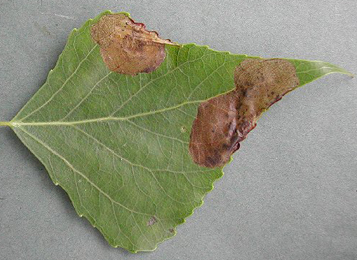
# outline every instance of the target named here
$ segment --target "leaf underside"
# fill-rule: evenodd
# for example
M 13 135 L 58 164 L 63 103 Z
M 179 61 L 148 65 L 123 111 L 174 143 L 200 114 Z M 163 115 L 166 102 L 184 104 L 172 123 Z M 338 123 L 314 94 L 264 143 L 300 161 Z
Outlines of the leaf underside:
M 101 58 L 98 45 L 93 42 L 90 35 L 90 27 L 102 16 L 111 12 L 104 12 L 94 19 L 88 21 L 78 30 L 73 30 L 69 37 L 68 42 L 55 67 L 49 74 L 46 82 L 11 122 L 12 128 L 21 140 L 44 165 L 54 183 L 61 186 L 68 194 L 78 214 L 87 218 L 104 236 L 112 246 L 124 248 L 132 252 L 154 250 L 158 243 L 175 235 L 175 227 L 184 222 L 186 217 L 192 214 L 193 210 L 201 205 L 204 195 L 213 188 L 213 182 L 222 176 L 222 168 L 209 169 L 196 165 L 189 156 L 188 147 L 192 123 L 196 116 L 199 104 L 208 99 L 227 92 L 234 88 L 233 75 L 234 68 L 248 56 L 234 55 L 227 52 L 218 52 L 203 46 L 192 44 L 178 46 L 166 46 L 166 58 L 159 68 L 153 72 L 132 77 L 115 73 L 108 70 Z M 297 60 L 290 60 L 295 67 L 301 86 L 327 74 L 336 72 L 349 74 L 343 70 L 326 62 Z

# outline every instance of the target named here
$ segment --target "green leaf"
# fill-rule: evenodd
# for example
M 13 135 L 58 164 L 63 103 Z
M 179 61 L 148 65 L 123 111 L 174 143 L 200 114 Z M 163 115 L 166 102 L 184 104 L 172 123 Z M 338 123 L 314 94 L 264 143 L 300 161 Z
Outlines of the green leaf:
M 184 222 L 194 209 L 202 205 L 202 200 L 206 193 L 212 190 L 214 181 L 223 176 L 222 168 L 211 169 L 201 167 L 193 163 L 188 151 L 191 126 L 200 103 L 234 88 L 233 75 L 234 68 L 248 56 L 215 51 L 203 46 L 192 44 L 178 46 L 166 46 L 166 59 L 157 70 L 151 73 L 138 75 L 133 77 L 110 72 L 103 62 L 99 52 L 99 47 L 91 39 L 90 28 L 105 12 L 94 19 L 88 21 L 78 30 L 73 30 L 69 37 L 68 42 L 54 69 L 50 71 L 46 82 L 11 122 L 4 122 L 0 124 L 10 126 L 21 140 L 44 165 L 54 183 L 61 186 L 68 194 L 78 214 L 88 219 L 92 225 L 99 229 L 110 244 L 115 247 L 119 246 L 132 252 L 154 250 L 158 243 L 175 235 L 175 227 Z M 350 74 L 342 69 L 324 62 L 297 60 L 290 60 L 296 68 L 301 85 L 308 83 L 324 75 L 335 72 Z

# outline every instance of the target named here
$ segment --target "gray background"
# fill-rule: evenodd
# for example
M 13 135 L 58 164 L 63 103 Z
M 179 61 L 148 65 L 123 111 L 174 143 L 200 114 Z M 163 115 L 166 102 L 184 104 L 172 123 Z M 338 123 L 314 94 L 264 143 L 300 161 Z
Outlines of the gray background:
M 111 248 L 98 232 L 84 219 L 78 218 L 64 190 L 53 185 L 43 167 L 8 128 L 0 128 L 0 259 L 195 259 L 357 259 L 357 80 L 341 75 L 333 74 L 294 91 L 272 107 L 260 120 L 257 127 L 243 143 L 240 151 L 235 154 L 233 162 L 225 168 L 225 176 L 215 184 L 215 189 L 205 199 L 205 204 L 179 228 L 177 236 L 161 244 L 155 252 L 132 255 L 124 250 Z M 130 12 L 134 19 L 146 23 L 148 28 L 158 30 L 161 36 L 182 43 L 194 42 L 208 45 L 215 49 L 266 57 L 285 57 L 329 61 L 357 74 L 357 1 L 295 1 L 203 1 L 148 1 L 112 1 L 0 0 L 0 121 L 10 120 L 45 81 L 48 71 L 53 68 L 71 30 L 106 9 Z

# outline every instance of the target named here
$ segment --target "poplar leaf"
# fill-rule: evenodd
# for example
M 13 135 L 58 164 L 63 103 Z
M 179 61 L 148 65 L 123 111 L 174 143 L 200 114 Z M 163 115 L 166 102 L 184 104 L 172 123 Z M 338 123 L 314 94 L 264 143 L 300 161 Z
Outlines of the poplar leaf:
M 79 29 L 73 30 L 55 68 L 51 70 L 45 83 L 16 116 L 13 120 L 0 124 L 10 126 L 21 140 L 46 168 L 53 182 L 66 191 L 78 215 L 87 218 L 104 236 L 111 246 L 124 248 L 132 252 L 154 250 L 160 242 L 175 235 L 175 227 L 184 222 L 202 202 L 206 193 L 212 190 L 214 182 L 222 176 L 222 166 L 213 168 L 203 167 L 195 163 L 190 154 L 189 148 L 191 129 L 201 103 L 235 89 L 233 72 L 243 60 L 260 58 L 215 51 L 205 46 L 168 44 L 160 40 L 159 44 L 164 44 L 165 57 L 159 56 L 160 67 L 155 60 L 155 66 L 141 73 L 136 72 L 131 64 L 129 75 L 121 74 L 109 69 L 103 60 L 100 47 L 91 37 L 91 28 L 102 17 L 112 13 L 104 12 L 94 19 L 88 21 Z M 301 86 L 329 73 L 351 74 L 340 68 L 325 62 L 287 59 L 296 70 L 297 82 Z M 151 33 L 149 37 L 157 37 Z

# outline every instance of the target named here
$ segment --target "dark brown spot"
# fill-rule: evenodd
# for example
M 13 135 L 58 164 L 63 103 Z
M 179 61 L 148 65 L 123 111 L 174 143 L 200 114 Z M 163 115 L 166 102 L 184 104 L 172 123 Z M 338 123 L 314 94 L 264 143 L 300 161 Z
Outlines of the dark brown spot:
M 249 132 L 255 128 L 257 120 L 263 112 L 280 99 L 284 95 L 299 85 L 299 81 L 296 75 L 295 67 L 288 61 L 280 59 L 270 59 L 266 60 L 254 59 L 247 59 L 237 66 L 234 73 L 235 89 L 228 93 L 211 99 L 200 104 L 197 115 L 192 127 L 189 148 L 191 156 L 194 162 L 201 166 L 213 168 L 222 166 L 228 162 L 231 156 L 240 146 L 240 142 L 244 140 Z M 215 131 L 208 131 L 213 128 Z
M 147 223 L 147 226 L 151 226 L 155 224 L 157 222 L 157 218 L 156 220 L 155 216 L 152 216 Z
M 111 71 L 113 71 L 124 74 L 133 75 L 143 72 L 148 73 L 153 71 L 159 67 L 166 57 L 165 44 L 175 44 L 168 40 L 160 39 L 156 31 L 147 31 L 144 24 L 135 22 L 125 14 L 120 13 L 118 14 L 111 14 L 101 17 L 99 21 L 91 27 L 91 34 L 92 38 L 100 47 L 100 52 L 104 62 Z

